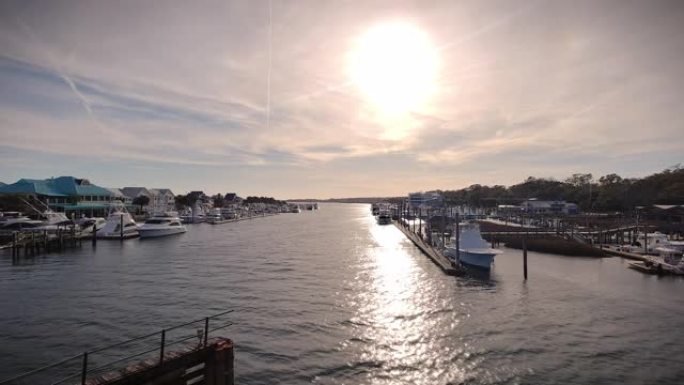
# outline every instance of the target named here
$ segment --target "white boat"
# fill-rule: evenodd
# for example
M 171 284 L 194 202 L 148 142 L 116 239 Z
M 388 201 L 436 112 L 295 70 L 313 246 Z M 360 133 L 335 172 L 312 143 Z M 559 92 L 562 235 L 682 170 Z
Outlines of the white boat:
M 480 232 L 479 227 L 476 223 L 465 223 L 460 225 L 460 233 L 458 243 L 458 253 L 456 250 L 456 241 L 452 242 L 452 245 L 445 248 L 445 255 L 455 261 L 467 266 L 490 271 L 495 255 L 500 254 L 501 250 L 493 249 L 490 244 L 483 239 Z
M 0 214 L 0 228 L 8 230 L 19 230 L 23 228 L 31 228 L 39 226 L 42 224 L 42 221 L 33 220 L 27 216 L 19 212 L 5 212 Z
M 641 254 L 650 254 L 655 255 L 659 254 L 658 248 L 662 248 L 663 247 L 677 250 L 683 253 L 684 249 L 684 242 L 680 241 L 673 241 L 669 240 L 667 235 L 659 232 L 654 232 L 652 233 L 639 233 L 636 239 L 637 245 L 624 246 L 622 249 L 631 252 Z
M 155 215 L 147 220 L 138 229 L 141 238 L 145 238 L 158 237 L 184 233 L 188 230 L 186 228 L 181 222 L 180 217 L 173 215 Z
M 379 225 L 384 225 L 391 224 L 391 215 L 389 211 L 383 210 L 378 213 L 377 217 L 377 221 Z
M 107 222 L 105 218 L 99 217 L 85 217 L 80 219 L 77 223 L 80 226 L 82 233 L 92 234 L 93 230 L 93 225 L 95 225 L 95 232 L 103 228 Z
M 110 211 L 105 224 L 101 229 L 97 231 L 97 237 L 105 239 L 125 239 L 139 236 L 138 229 L 136 223 L 123 204 L 119 203 L 110 205 Z

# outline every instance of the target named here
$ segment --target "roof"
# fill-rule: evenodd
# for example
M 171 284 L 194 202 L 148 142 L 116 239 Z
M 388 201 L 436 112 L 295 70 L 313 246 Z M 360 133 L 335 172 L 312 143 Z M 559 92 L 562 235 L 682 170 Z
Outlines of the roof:
M 126 196 L 131 198 L 135 198 L 141 195 L 151 196 L 152 195 L 149 190 L 144 187 L 123 187 L 125 188 L 121 189 L 122 193 Z
M 63 176 L 61 177 L 41 180 L 35 179 L 21 179 L 13 184 L 0 186 L 0 194 L 34 194 L 55 197 L 62 197 L 82 195 L 91 196 L 112 196 L 112 193 L 108 190 L 90 183 L 88 179 L 76 178 L 69 176 Z
M 126 197 L 125 196 L 120 189 L 116 188 L 106 188 L 105 186 L 105 189 L 111 192 L 113 197 L 120 198 Z
M 169 195 L 173 196 L 174 195 L 170 189 L 166 188 L 151 188 L 153 189 L 148 189 L 149 192 L 155 195 Z

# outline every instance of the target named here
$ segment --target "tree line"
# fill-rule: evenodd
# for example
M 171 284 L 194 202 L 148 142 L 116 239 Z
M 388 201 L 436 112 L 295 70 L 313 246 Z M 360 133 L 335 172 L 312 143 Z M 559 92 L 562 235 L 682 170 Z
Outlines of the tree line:
M 684 169 L 679 165 L 642 178 L 625 178 L 613 173 L 595 179 L 591 173 L 576 173 L 562 181 L 551 178 L 538 178 L 530 176 L 523 182 L 507 187 L 502 185 L 486 186 L 475 184 L 459 190 L 437 190 L 443 195 L 446 202 L 452 204 L 465 204 L 476 207 L 495 207 L 501 204 L 518 204 L 526 199 L 535 198 L 542 200 L 562 200 L 577 203 L 582 211 L 591 211 L 604 212 L 633 210 L 637 206 L 647 206 L 655 204 L 684 204 Z

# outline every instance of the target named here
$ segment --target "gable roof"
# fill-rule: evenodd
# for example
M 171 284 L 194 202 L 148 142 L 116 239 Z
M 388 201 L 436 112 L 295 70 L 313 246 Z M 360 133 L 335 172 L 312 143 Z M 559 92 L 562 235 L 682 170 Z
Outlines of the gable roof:
M 145 195 L 149 197 L 152 195 L 150 191 L 144 187 L 124 187 L 121 191 L 124 195 L 131 198 L 135 198 L 141 195 Z

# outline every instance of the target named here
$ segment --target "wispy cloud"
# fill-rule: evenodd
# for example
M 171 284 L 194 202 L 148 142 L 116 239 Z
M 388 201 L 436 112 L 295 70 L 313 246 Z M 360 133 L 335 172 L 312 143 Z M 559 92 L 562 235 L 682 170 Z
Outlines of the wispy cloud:
M 576 4 L 545 1 L 526 3 L 505 0 L 490 2 L 433 1 L 419 6 L 410 1 L 387 2 L 278 2 L 220 1 L 203 3 L 169 2 L 160 7 L 147 2 L 50 2 L 40 6 L 7 2 L 0 5 L 0 139 L 2 146 L 20 151 L 12 155 L 12 175 L 22 174 L 21 150 L 42 152 L 56 159 L 77 154 L 86 161 L 104 161 L 137 175 L 145 164 L 165 170 L 195 168 L 231 173 L 231 182 L 250 192 L 278 180 L 275 189 L 289 196 L 362 195 L 372 181 L 383 177 L 385 192 L 395 194 L 411 188 L 449 187 L 471 182 L 512 183 L 537 170 L 548 175 L 582 167 L 597 174 L 609 166 L 628 174 L 635 158 L 648 156 L 648 165 L 680 163 L 682 118 L 678 108 L 684 87 L 684 58 L 678 45 L 684 38 L 682 8 L 662 1 L 649 4 L 582 1 Z M 356 38 L 373 25 L 396 19 L 407 20 L 423 28 L 440 51 L 439 86 L 429 103 L 395 120 L 381 118 L 348 77 L 347 58 Z M 288 178 L 305 182 L 310 193 L 298 192 L 305 183 L 290 183 Z M 167 184 L 181 183 L 175 178 L 166 178 Z

